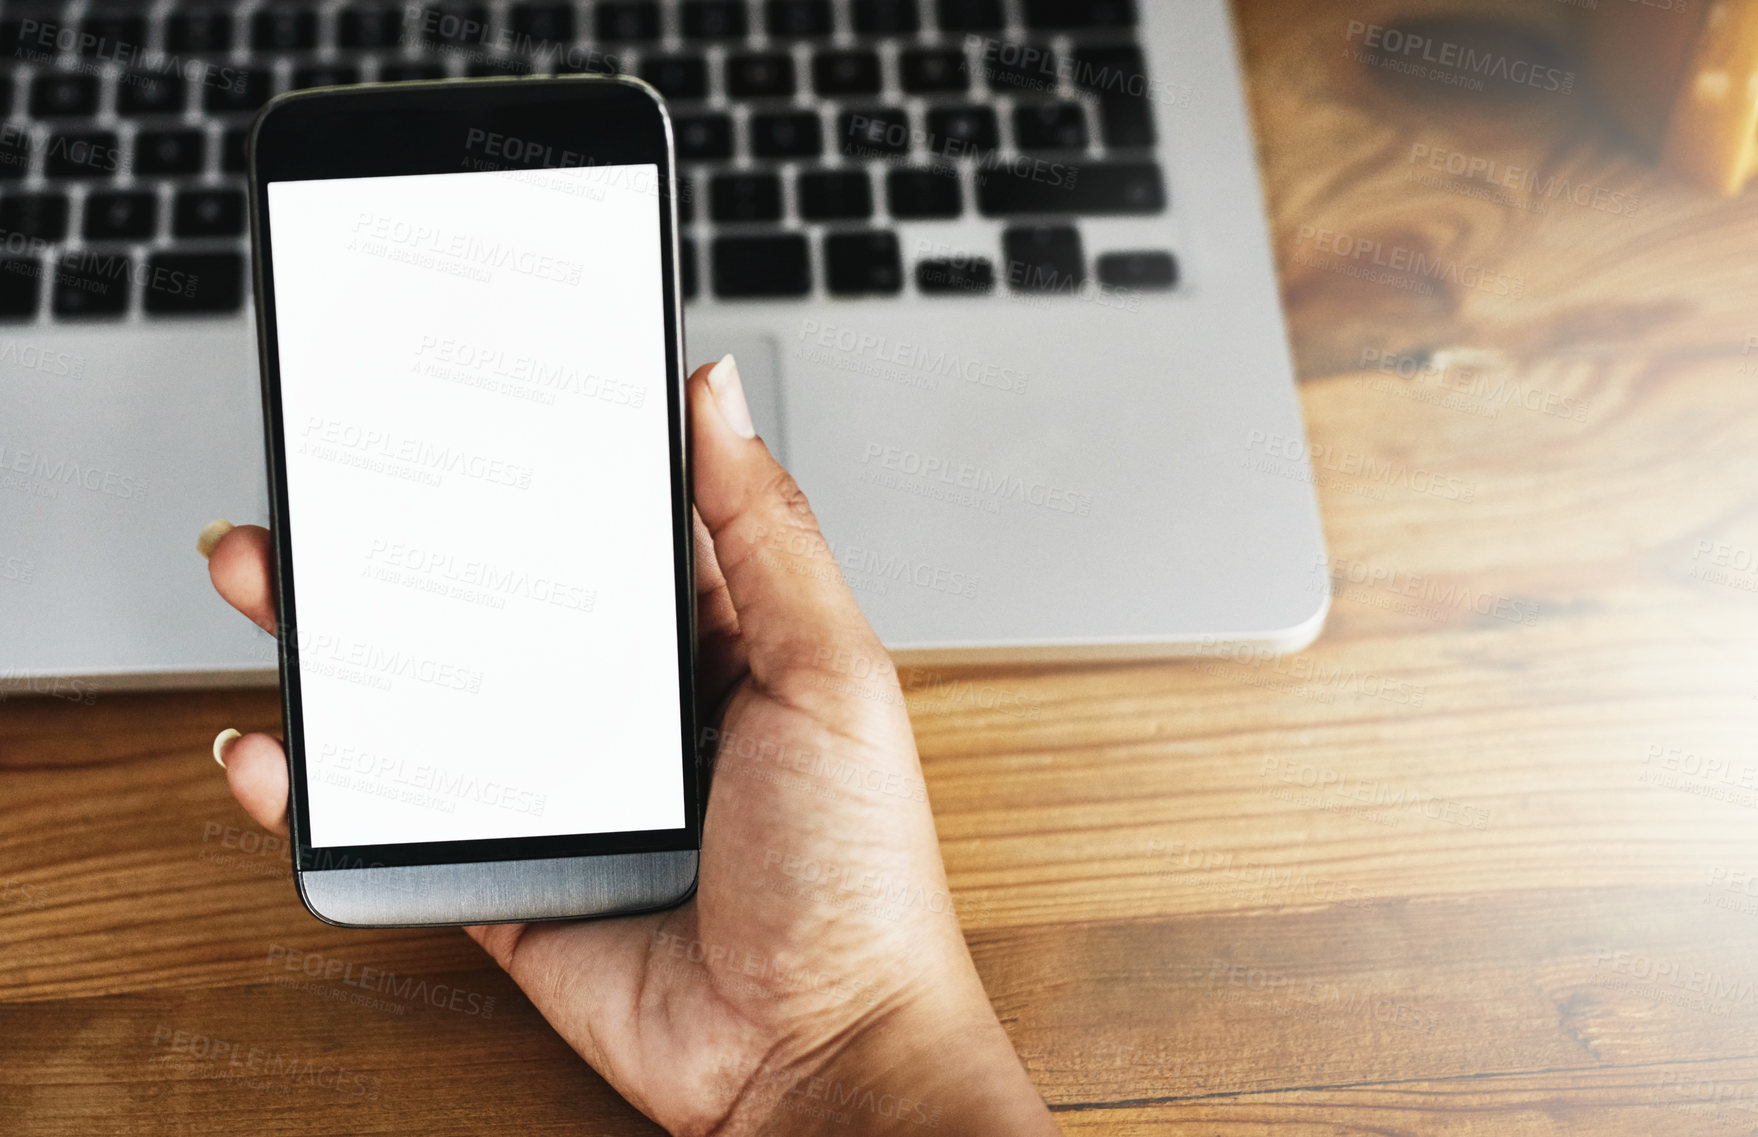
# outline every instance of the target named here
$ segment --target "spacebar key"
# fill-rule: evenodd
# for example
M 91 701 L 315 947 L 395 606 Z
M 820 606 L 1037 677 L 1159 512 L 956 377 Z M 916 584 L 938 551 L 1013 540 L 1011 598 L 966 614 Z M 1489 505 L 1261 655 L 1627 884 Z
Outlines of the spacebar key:
M 986 216 L 1044 213 L 1107 214 L 1152 214 L 1166 209 L 1165 187 L 1160 167 L 1150 163 L 1103 163 L 1066 166 L 1051 163 L 1029 162 L 979 173 L 979 207 Z

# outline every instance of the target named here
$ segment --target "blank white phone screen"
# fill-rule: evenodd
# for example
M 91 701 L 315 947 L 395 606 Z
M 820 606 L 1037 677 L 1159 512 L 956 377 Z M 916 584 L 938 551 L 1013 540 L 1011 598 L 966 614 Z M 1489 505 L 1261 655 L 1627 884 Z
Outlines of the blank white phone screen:
M 267 187 L 283 420 L 311 841 L 317 847 L 681 829 L 685 825 L 667 360 L 657 167 L 646 165 L 278 182 Z

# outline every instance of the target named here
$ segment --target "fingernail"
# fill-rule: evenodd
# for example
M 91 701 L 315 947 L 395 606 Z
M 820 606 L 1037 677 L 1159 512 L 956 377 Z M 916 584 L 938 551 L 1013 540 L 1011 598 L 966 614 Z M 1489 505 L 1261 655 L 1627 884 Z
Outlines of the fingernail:
M 229 728 L 221 732 L 215 739 L 213 745 L 213 755 L 216 762 L 224 769 L 226 766 L 225 755 L 230 746 L 243 735 L 237 730 Z
M 209 559 L 220 541 L 236 527 L 232 523 L 222 520 L 217 520 L 210 523 L 201 531 L 197 541 L 197 550 L 204 559 Z
M 756 434 L 742 387 L 741 379 L 735 358 L 729 353 L 709 372 L 708 381 L 719 409 L 730 427 L 744 439 L 753 439 Z

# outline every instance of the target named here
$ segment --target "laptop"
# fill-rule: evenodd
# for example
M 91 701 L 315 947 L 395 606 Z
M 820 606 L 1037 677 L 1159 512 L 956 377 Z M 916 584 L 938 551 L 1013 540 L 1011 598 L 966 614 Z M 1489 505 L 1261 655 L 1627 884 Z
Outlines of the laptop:
M 669 98 L 679 147 L 690 364 L 737 354 L 759 430 L 807 491 L 850 586 L 886 643 L 906 661 L 1025 661 L 1186 655 L 1220 644 L 1291 651 L 1314 639 L 1329 607 L 1329 579 L 1226 0 L 660 0 L 432 5 L 176 2 L 5 6 L 0 22 L 0 410 L 0 691 L 87 696 L 98 689 L 274 683 L 273 644 L 212 594 L 193 543 L 210 520 L 267 523 L 258 373 L 249 287 L 244 137 L 254 111 L 280 89 L 448 77 L 614 71 L 642 76 Z

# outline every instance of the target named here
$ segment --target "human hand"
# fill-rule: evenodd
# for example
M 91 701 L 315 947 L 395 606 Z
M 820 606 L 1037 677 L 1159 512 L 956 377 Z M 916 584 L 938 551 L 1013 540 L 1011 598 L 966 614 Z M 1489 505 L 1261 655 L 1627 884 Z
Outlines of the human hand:
M 686 393 L 695 449 L 696 553 L 703 723 L 720 707 L 718 764 L 705 816 L 698 893 L 668 913 L 601 921 L 474 927 L 465 929 L 514 979 L 563 1038 L 637 1108 L 677 1135 L 948 1132 L 1033 1137 L 1061 1132 L 1027 1078 L 984 993 L 952 909 L 914 741 L 895 671 L 845 585 L 802 493 L 753 432 L 735 364 L 730 360 L 692 375 Z M 289 767 L 279 740 L 227 731 L 215 743 L 234 795 L 260 825 L 286 834 Z M 221 595 L 271 634 L 275 631 L 268 530 L 243 526 L 211 541 L 210 574 Z

